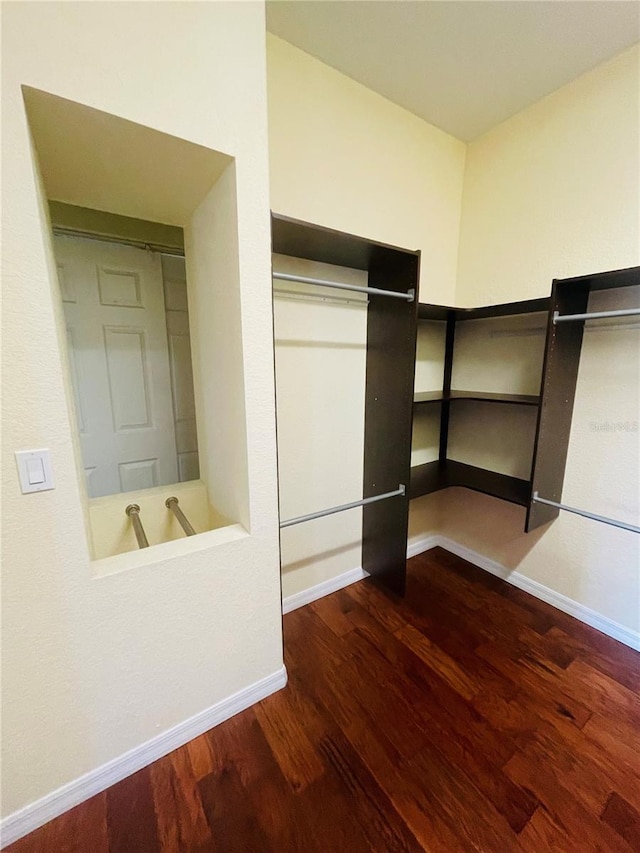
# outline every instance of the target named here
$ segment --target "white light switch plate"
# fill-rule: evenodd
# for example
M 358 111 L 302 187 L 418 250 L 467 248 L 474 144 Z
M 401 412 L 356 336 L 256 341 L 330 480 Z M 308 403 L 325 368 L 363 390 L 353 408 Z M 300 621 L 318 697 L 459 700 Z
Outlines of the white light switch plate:
M 50 453 L 48 448 L 15 452 L 22 493 L 37 492 L 54 489 L 53 474 L 51 464 Z

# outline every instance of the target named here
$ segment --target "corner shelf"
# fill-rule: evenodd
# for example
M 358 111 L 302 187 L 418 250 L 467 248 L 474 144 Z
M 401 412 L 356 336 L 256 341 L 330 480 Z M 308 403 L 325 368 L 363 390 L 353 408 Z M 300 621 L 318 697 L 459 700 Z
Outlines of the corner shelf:
M 414 406 L 428 403 L 459 400 L 484 401 L 500 403 L 527 405 L 536 407 L 540 405 L 540 397 L 535 395 L 530 395 L 488 392 L 455 390 L 447 392 L 441 391 L 419 392 L 414 394 Z
M 413 393 L 414 416 L 428 404 L 439 403 L 440 434 L 438 460 L 415 466 L 411 469 L 410 497 L 415 498 L 452 486 L 463 486 L 527 508 L 524 530 L 528 532 L 555 519 L 560 511 L 552 506 L 532 501 L 535 490 L 553 502 L 561 500 L 582 342 L 584 321 L 554 324 L 554 311 L 561 315 L 584 314 L 587 310 L 590 293 L 600 290 L 640 285 L 640 266 L 553 281 L 550 297 L 467 309 L 421 303 L 418 308 L 418 321 L 445 323 L 446 333 L 442 390 Z M 540 396 L 451 390 L 456 329 L 458 321 L 505 317 L 546 312 L 546 338 L 540 380 Z M 457 400 L 466 400 L 516 404 L 535 407 L 537 417 L 530 478 L 526 480 L 452 460 L 448 454 L 449 424 Z
M 531 480 L 507 475 L 485 468 L 478 467 L 449 458 L 449 433 L 451 419 L 456 417 L 458 400 L 530 407 L 539 416 L 542 406 L 541 395 L 451 389 L 457 323 L 490 318 L 504 318 L 543 312 L 549 317 L 551 298 L 542 298 L 466 309 L 424 304 L 418 306 L 418 322 L 440 322 L 446 325 L 443 379 L 441 390 L 414 393 L 413 403 L 414 415 L 435 403 L 439 404 L 440 434 L 438 460 L 411 467 L 410 497 L 415 498 L 451 487 L 463 487 L 507 501 L 526 508 L 531 506 Z
M 445 306 L 420 303 L 418 309 L 418 320 L 445 321 L 451 319 L 458 321 L 510 316 L 529 313 L 548 312 L 551 300 L 549 296 L 541 298 L 510 303 L 505 303 L 473 308 L 456 308 Z
M 410 498 L 416 498 L 446 488 L 457 486 L 464 487 L 526 507 L 530 504 L 531 488 L 530 481 L 517 478 L 452 460 L 448 459 L 443 461 L 439 460 L 416 466 L 411 469 L 410 490 Z

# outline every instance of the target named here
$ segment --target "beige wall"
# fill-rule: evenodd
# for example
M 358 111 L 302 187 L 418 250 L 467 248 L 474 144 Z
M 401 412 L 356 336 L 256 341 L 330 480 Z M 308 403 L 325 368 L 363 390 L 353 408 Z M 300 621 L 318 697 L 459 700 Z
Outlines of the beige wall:
M 363 469 L 367 309 L 363 295 L 274 280 L 274 297 L 280 513 L 283 520 L 359 499 L 362 493 Z M 285 598 L 343 573 L 361 566 L 362 510 L 356 509 L 281 530 L 282 590 Z M 366 272 L 323 264 L 306 262 L 275 255 L 274 270 L 358 284 L 366 284 Z
M 466 306 L 548 295 L 552 279 L 640 264 L 640 50 L 637 46 L 571 83 L 469 145 L 464 188 L 457 303 Z M 524 510 L 465 490 L 450 490 L 443 498 L 441 531 L 452 539 L 588 607 L 632 630 L 640 630 L 640 541 L 637 535 L 564 513 L 549 526 L 529 535 L 523 533 Z M 640 327 L 616 331 L 593 322 L 585 331 L 563 495 L 563 502 L 637 525 L 639 514 Z M 638 305 L 639 292 L 595 293 L 590 308 Z
M 273 359 L 269 265 L 268 175 L 263 7 L 256 3 L 180 4 L 156 4 L 151 15 L 146 4 L 98 3 L 11 3 L 3 7 L 3 458 L 3 814 L 10 813 L 281 669 L 282 663 L 273 392 Z M 219 260 L 218 272 L 228 272 L 230 289 L 239 286 L 238 321 L 228 334 L 242 327 L 241 364 L 242 400 L 230 389 L 235 429 L 246 446 L 237 494 L 229 496 L 229 507 L 244 524 L 157 546 L 153 558 L 143 552 L 122 556 L 122 569 L 96 573 L 89 557 L 65 382 L 51 252 L 44 232 L 46 212 L 32 163 L 21 85 L 45 90 L 235 157 L 237 252 Z M 56 482 L 55 491 L 21 495 L 12 452 L 37 447 L 50 447 Z
M 49 214 L 52 226 L 109 237 L 120 238 L 184 251 L 184 236 L 182 228 L 113 214 L 55 201 L 49 201 Z
M 276 212 L 405 248 L 422 250 L 421 299 L 451 304 L 455 294 L 460 208 L 466 145 L 273 35 L 267 34 L 271 207 Z
M 421 299 L 447 304 L 454 303 L 465 145 L 270 33 L 267 42 L 271 207 L 275 212 L 406 248 L 422 250 Z M 361 310 L 337 305 L 276 303 L 277 381 L 281 512 L 299 514 L 361 497 L 362 483 L 363 414 L 366 320 Z M 361 566 L 361 511 L 352 511 L 283 531 L 283 594 L 290 595 Z M 295 346 L 284 342 L 296 338 Z
M 468 306 L 549 295 L 552 278 L 640 264 L 638 73 L 638 48 L 630 50 L 527 109 L 467 147 L 443 134 L 281 40 L 268 36 L 269 121 L 272 208 L 278 212 L 422 251 L 421 301 Z M 639 625 L 638 567 L 640 556 L 637 536 L 564 514 L 547 529 L 525 536 L 523 509 L 465 490 L 451 490 L 411 502 L 410 543 L 440 532 L 636 631 Z M 564 495 L 565 501 L 633 522 L 638 516 L 638 433 L 632 431 L 638 417 L 637 376 L 638 330 L 624 333 L 586 332 Z M 419 340 L 416 387 L 431 391 L 440 371 L 439 348 Z M 437 450 L 433 426 L 425 415 L 414 434 L 414 461 L 427 461 Z M 532 394 L 530 361 L 538 356 L 538 339 L 514 336 L 495 339 L 504 350 L 514 345 L 527 352 L 526 385 L 511 390 Z M 510 388 L 509 368 L 471 377 L 460 363 L 457 374 L 462 387 L 470 381 Z M 591 424 L 630 422 L 630 431 L 599 431 Z M 461 224 L 457 213 L 465 149 L 466 159 Z M 529 457 L 509 448 L 519 473 Z M 601 368 L 625 365 L 615 382 Z M 333 412 L 320 414 L 327 430 L 335 420 Z M 313 556 L 312 535 L 298 546 Z M 286 448 L 287 455 L 296 455 L 298 445 Z M 335 565 L 321 579 L 339 573 Z M 321 461 L 317 459 L 317 477 L 322 477 Z
M 640 214 L 639 210 L 640 142 L 639 50 L 636 46 L 558 90 L 470 144 L 467 151 L 456 297 L 459 305 L 472 306 L 548 295 L 552 279 L 635 265 L 639 257 Z

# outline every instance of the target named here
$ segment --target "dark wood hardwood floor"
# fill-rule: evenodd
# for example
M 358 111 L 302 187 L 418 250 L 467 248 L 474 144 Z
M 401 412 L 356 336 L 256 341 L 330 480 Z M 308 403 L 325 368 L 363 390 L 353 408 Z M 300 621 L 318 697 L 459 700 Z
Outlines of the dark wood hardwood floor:
M 359 853 L 363 851 L 482 851 L 486 853 L 521 851 L 574 853 L 640 851 L 640 655 L 439 548 L 411 560 L 406 600 L 389 598 L 369 582 L 361 582 L 284 617 L 288 687 L 8 847 L 6 853 L 173 853 L 177 851 L 228 853 Z

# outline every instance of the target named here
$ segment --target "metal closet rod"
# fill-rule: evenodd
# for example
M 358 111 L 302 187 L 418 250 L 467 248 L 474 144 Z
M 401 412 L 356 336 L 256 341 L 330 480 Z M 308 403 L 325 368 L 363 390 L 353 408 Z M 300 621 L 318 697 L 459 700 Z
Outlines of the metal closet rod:
M 550 506 L 582 516 L 587 518 L 636 533 L 640 533 L 640 527 L 589 512 L 539 497 L 538 493 L 534 492 L 532 501 Z
M 197 533 L 186 517 L 179 505 L 178 497 L 172 496 L 165 500 L 165 505 L 174 515 L 187 536 L 191 536 Z
M 411 289 L 406 292 L 399 292 L 376 288 L 356 285 L 309 277 L 284 273 L 273 272 L 273 278 L 279 280 L 302 283 L 358 292 L 381 296 L 387 296 L 393 298 L 397 298 L 411 302 L 415 300 L 415 290 Z
M 393 497 L 405 495 L 406 490 L 405 485 L 400 484 L 397 490 L 389 492 L 357 501 L 327 509 L 305 515 L 287 520 L 280 523 L 280 529 L 284 528 L 315 519 L 369 504 Z
M 136 504 L 131 504 L 126 507 L 125 511 L 126 515 L 130 518 L 133 526 L 139 548 L 144 548 L 149 547 L 149 543 L 139 516 L 140 510 L 140 506 Z
M 633 308 L 631 309 L 621 309 L 609 311 L 595 312 L 577 314 L 561 315 L 558 311 L 554 311 L 553 318 L 553 323 L 555 324 L 560 322 L 589 320 L 640 315 L 640 308 Z
M 134 239 L 105 234 L 100 234 L 69 227 L 57 226 L 53 225 L 52 230 L 53 234 L 57 236 L 63 236 L 86 239 L 120 245 L 149 250 L 162 255 L 180 257 L 185 258 L 185 253 L 184 249 Z

